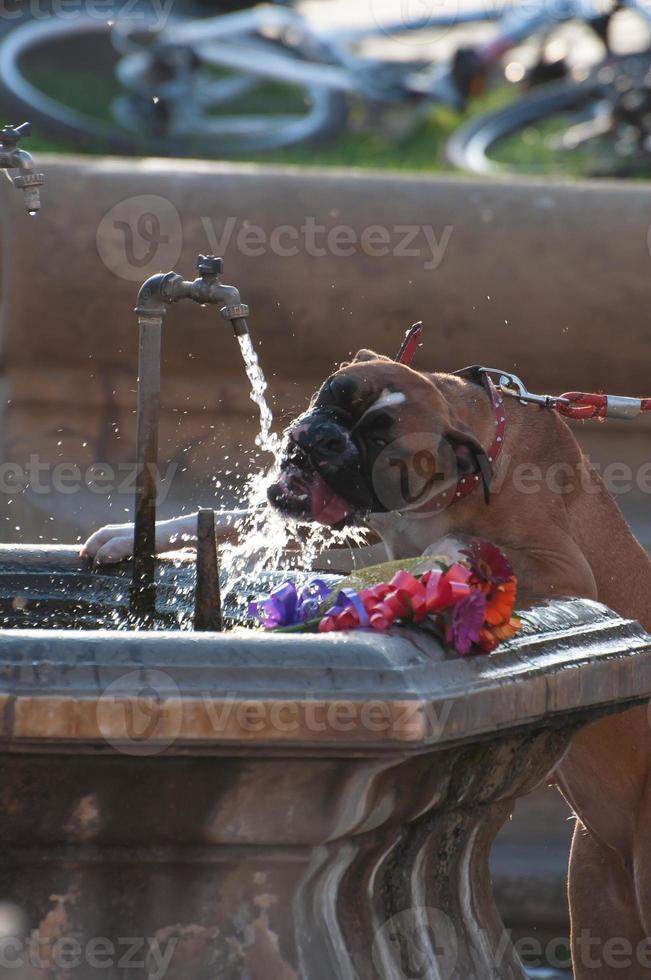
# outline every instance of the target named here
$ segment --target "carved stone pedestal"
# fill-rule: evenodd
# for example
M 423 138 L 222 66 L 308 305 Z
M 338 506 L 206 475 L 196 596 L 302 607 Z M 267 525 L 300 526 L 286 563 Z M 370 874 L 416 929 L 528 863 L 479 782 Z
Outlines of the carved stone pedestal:
M 593 603 L 568 601 L 537 610 L 526 633 L 491 657 L 454 659 L 420 634 L 312 636 L 228 634 L 7 631 L 0 638 L 0 898 L 14 912 L 0 905 L 0 976 L 29 980 L 313 980 L 520 980 L 523 974 L 493 903 L 488 865 L 491 842 L 518 797 L 540 782 L 556 764 L 577 727 L 609 710 L 619 710 L 651 693 L 651 644 L 641 629 Z

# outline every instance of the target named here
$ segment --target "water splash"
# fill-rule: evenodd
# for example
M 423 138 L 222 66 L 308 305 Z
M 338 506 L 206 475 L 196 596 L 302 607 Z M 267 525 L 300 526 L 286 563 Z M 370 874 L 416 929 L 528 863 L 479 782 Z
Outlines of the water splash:
M 242 501 L 246 514 L 235 526 L 237 544 L 223 544 L 221 551 L 221 565 L 227 579 L 222 588 L 222 599 L 236 601 L 243 610 L 248 599 L 241 592 L 241 582 L 259 580 L 265 573 L 290 568 L 299 572 L 299 582 L 314 575 L 313 566 L 318 556 L 330 547 L 358 546 L 364 543 L 368 531 L 355 528 L 339 531 L 317 524 L 288 522 L 267 504 L 267 487 L 277 476 L 280 463 L 282 443 L 278 435 L 273 432 L 273 414 L 266 400 L 267 383 L 249 335 L 238 336 L 246 372 L 251 386 L 251 398 L 258 407 L 260 415 L 260 431 L 254 442 L 260 449 L 273 457 L 271 465 L 260 469 L 250 476 L 245 487 Z
M 251 508 L 243 519 L 236 525 L 237 543 L 221 545 L 220 564 L 227 577 L 222 587 L 222 598 L 225 604 L 228 600 L 244 616 L 249 600 L 265 589 L 265 574 L 291 569 L 299 589 L 318 573 L 314 569 L 315 560 L 320 556 L 319 568 L 328 572 L 328 562 L 324 552 L 333 547 L 357 547 L 366 543 L 367 531 L 361 528 L 351 528 L 341 531 L 315 524 L 288 522 L 266 504 Z M 253 476 L 250 483 L 253 499 L 257 499 L 259 489 L 266 491 L 270 476 L 263 472 Z M 247 596 L 242 590 L 242 582 L 251 583 L 251 595 Z

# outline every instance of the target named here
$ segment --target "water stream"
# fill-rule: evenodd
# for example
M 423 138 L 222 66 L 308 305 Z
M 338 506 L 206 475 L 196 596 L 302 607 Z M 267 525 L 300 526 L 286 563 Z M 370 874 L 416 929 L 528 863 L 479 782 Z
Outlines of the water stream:
M 247 376 L 251 386 L 250 396 L 259 409 L 260 417 L 260 431 L 255 440 L 257 446 L 262 450 L 268 451 L 278 457 L 280 449 L 280 439 L 272 432 L 273 418 L 272 412 L 266 400 L 267 383 L 249 334 L 237 335 Z

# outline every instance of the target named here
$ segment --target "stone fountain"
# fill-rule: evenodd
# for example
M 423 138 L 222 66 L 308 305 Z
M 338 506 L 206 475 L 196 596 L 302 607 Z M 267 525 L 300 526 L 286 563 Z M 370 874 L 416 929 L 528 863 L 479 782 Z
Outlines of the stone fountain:
M 494 905 L 487 862 L 493 838 L 519 798 L 547 777 L 580 726 L 651 696 L 651 640 L 639 626 L 590 601 L 558 601 L 530 611 L 524 632 L 489 657 L 459 659 L 428 636 L 411 631 L 293 636 L 220 629 L 216 549 L 210 515 L 200 518 L 198 562 L 154 560 L 152 538 L 156 485 L 145 465 L 154 462 L 161 307 L 139 303 L 141 342 L 137 556 L 132 566 L 93 570 L 69 547 L 6 546 L 0 550 L 0 740 L 1 788 L 0 974 L 25 980 L 165 978 L 169 980 L 488 980 L 521 980 L 524 974 Z M 220 293 L 219 268 L 211 259 L 193 284 L 171 274 L 155 286 L 165 303 L 181 295 L 220 300 L 239 324 L 249 311 Z

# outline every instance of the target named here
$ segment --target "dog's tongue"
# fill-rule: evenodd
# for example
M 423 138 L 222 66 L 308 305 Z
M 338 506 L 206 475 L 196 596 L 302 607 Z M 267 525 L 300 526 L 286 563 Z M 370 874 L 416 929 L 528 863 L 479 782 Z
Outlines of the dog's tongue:
M 312 518 L 316 521 L 325 525 L 335 525 L 346 519 L 352 512 L 354 508 L 346 501 L 332 490 L 318 473 L 314 473 L 310 481 Z

